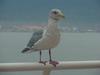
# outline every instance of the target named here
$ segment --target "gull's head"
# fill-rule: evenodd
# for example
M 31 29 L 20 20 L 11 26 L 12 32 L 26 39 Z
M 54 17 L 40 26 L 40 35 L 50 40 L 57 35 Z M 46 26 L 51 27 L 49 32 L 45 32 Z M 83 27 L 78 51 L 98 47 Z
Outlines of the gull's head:
M 64 18 L 65 18 L 63 12 L 61 10 L 57 9 L 53 9 L 50 11 L 50 15 L 49 13 L 50 18 L 51 18 L 55 20 L 60 20 Z

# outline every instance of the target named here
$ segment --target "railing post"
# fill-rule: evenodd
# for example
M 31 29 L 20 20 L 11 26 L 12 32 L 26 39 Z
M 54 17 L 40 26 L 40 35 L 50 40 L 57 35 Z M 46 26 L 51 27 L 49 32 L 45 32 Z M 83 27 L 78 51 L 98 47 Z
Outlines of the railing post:
M 43 75 L 50 75 L 51 70 L 46 68 L 46 69 L 43 70 Z

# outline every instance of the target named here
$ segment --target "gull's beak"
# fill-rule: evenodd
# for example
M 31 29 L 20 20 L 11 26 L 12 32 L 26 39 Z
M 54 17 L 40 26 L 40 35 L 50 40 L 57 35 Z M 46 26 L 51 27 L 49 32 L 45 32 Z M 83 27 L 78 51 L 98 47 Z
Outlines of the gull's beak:
M 63 13 L 61 12 L 60 16 L 64 19 L 65 19 L 65 17 Z

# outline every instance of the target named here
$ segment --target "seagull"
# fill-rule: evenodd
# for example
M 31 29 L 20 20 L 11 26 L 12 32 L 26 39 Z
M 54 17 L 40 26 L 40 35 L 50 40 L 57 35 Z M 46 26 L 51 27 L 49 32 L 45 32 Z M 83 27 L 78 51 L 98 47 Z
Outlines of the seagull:
M 55 66 L 60 63 L 56 62 L 58 61 L 53 61 L 51 57 L 51 49 L 56 47 L 58 44 L 60 40 L 60 33 L 59 29 L 57 25 L 58 25 L 58 21 L 61 21 L 59 20 L 64 19 L 64 15 L 62 11 L 58 9 L 53 9 L 49 12 L 48 25 L 43 30 L 35 31 L 32 36 L 27 45 L 26 48 L 25 47 L 22 51 L 22 53 L 32 52 L 39 51 L 40 56 L 39 63 L 43 63 L 45 65 L 47 61 L 42 61 L 41 58 L 43 49 L 44 50 L 48 50 L 49 54 L 49 63 L 53 65 L 54 66 Z

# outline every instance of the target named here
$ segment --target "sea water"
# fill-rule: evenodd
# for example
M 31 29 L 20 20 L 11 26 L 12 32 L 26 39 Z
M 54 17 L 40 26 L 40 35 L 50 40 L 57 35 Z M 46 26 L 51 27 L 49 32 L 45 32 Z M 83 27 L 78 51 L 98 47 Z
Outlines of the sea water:
M 69 61 L 92 60 L 99 60 L 100 58 L 100 33 L 61 33 L 61 38 L 60 43 L 56 48 L 52 49 L 52 57 L 54 60 L 63 61 Z M 8 63 L 13 62 L 11 63 L 18 62 L 38 62 L 39 58 L 39 52 L 35 52 L 28 54 L 22 54 L 21 51 L 27 44 L 32 34 L 30 31 L 30 33 L 28 32 L 0 32 L 0 63 Z M 83 70 L 65 70 L 53 71 L 52 70 L 51 75 L 100 75 L 100 69 L 85 69 Z M 42 71 L 28 71 L 30 72 L 26 71 L 21 71 L 23 72 L 0 72 L 0 75 L 42 75 Z M 46 51 L 43 51 L 43 57 L 42 55 L 43 60 L 49 60 L 48 54 L 48 50 L 44 50 Z

